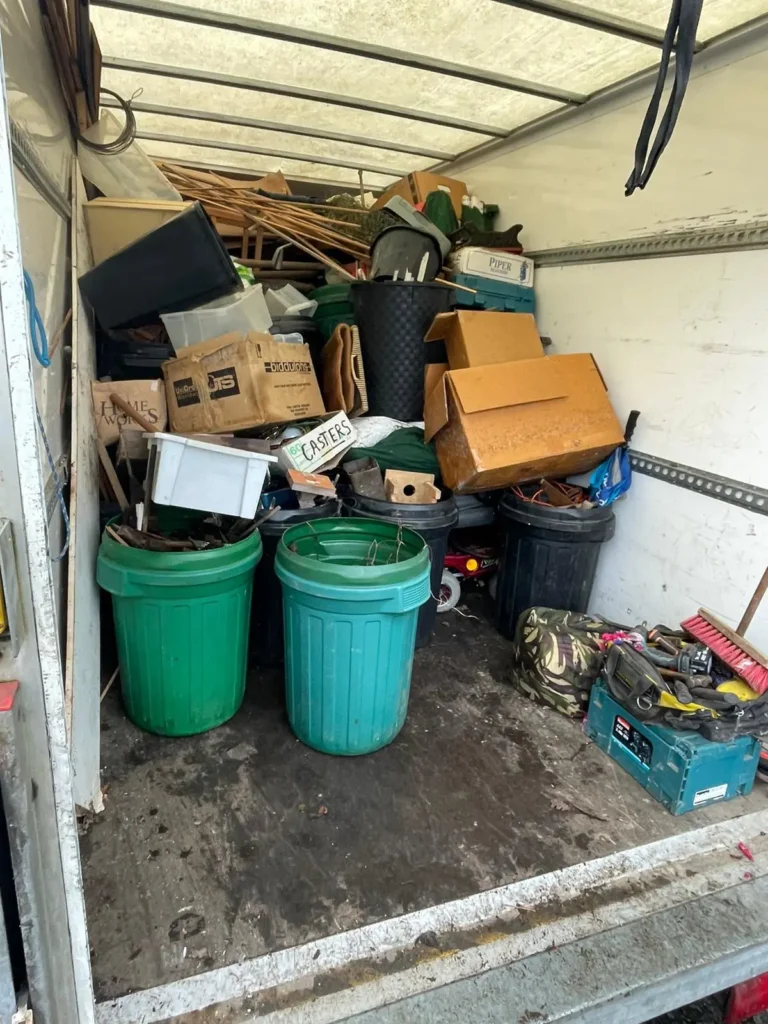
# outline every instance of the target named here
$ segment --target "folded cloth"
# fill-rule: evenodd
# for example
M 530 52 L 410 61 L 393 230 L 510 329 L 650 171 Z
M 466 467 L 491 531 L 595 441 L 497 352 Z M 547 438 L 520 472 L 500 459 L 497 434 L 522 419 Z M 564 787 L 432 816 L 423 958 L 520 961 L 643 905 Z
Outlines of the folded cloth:
M 424 430 L 420 427 L 407 427 L 395 430 L 382 440 L 373 445 L 364 447 L 357 446 L 347 451 L 345 461 L 359 458 L 368 457 L 375 459 L 382 471 L 393 469 L 433 474 L 437 484 L 440 479 L 440 469 L 433 443 L 424 441 Z M 359 426 L 367 420 L 362 418 L 354 423 L 359 434 Z

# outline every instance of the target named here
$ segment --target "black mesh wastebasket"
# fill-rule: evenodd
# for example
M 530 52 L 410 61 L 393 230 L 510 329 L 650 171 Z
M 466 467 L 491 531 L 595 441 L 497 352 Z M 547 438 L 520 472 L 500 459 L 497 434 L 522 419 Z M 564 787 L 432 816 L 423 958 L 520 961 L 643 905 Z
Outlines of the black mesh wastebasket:
M 601 544 L 614 536 L 615 515 L 609 506 L 586 509 L 550 507 L 524 500 L 507 491 L 498 506 L 498 518 L 503 531 L 503 540 L 496 599 L 496 625 L 501 634 L 513 639 L 518 617 L 526 608 L 540 606 L 586 613 L 596 573 Z
M 450 310 L 452 303 L 451 288 L 432 283 L 385 281 L 381 282 L 359 282 L 352 285 L 351 291 L 361 343 L 370 414 L 387 416 L 409 422 L 423 419 L 424 383 L 424 369 L 426 361 L 436 361 L 435 345 L 424 345 L 424 337 L 436 314 Z

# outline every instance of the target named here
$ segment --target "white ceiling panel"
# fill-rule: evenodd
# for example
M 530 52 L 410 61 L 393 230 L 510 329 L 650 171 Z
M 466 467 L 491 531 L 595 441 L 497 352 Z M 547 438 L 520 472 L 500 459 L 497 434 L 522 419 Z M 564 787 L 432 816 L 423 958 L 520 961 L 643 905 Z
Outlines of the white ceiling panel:
M 375 168 L 394 177 L 400 177 L 415 169 L 422 169 L 435 162 L 423 157 L 409 157 L 405 159 L 400 155 L 387 151 L 314 139 L 304 139 L 279 133 L 207 121 L 148 113 L 136 112 L 137 129 L 141 133 L 160 134 L 207 140 L 258 149 L 260 154 L 252 158 L 258 161 L 265 149 L 312 158 L 317 157 L 336 161 L 336 166 L 343 164 L 355 171 L 360 167 Z
M 187 161 L 220 167 L 227 166 L 260 176 L 270 171 L 282 171 L 287 178 L 301 178 L 309 180 L 335 182 L 356 194 L 359 190 L 357 171 L 330 167 L 310 162 L 256 156 L 210 147 L 200 147 L 183 144 L 139 140 L 142 148 L 150 157 L 180 163 Z M 378 190 L 385 188 L 393 182 L 392 176 L 365 173 L 364 178 L 365 188 Z
M 620 39 L 489 0 L 440 0 L 388 0 L 386 6 L 350 0 L 238 0 L 235 13 L 231 0 L 176 0 L 186 7 L 197 7 L 315 31 L 353 40 L 395 48 L 579 92 L 590 92 L 654 63 L 657 51 L 652 47 Z
M 489 136 L 407 120 L 373 112 L 353 111 L 327 104 L 218 85 L 203 84 L 174 78 L 109 69 L 103 71 L 103 84 L 128 99 L 140 87 L 142 102 L 231 114 L 289 125 L 293 124 L 363 136 L 456 154 L 486 140 Z
M 536 118 L 559 106 L 556 102 L 466 80 L 329 51 L 233 32 L 96 7 L 92 10 L 103 55 L 189 67 L 202 70 L 364 98 L 436 114 L 489 124 L 504 128 Z M 354 132 L 359 112 L 345 110 L 345 121 Z M 598 33 L 599 49 L 609 63 L 610 48 Z M 584 55 L 571 53 L 571 66 L 584 64 Z M 644 66 L 653 60 L 654 51 L 646 47 L 638 47 L 646 54 Z M 552 21 L 553 31 L 564 26 Z M 514 66 L 508 67 L 509 74 L 518 74 Z M 600 74 L 601 78 L 610 72 L 604 69 Z M 587 32 L 591 40 L 596 34 Z
M 764 0 L 704 0 L 697 36 L 701 41 L 705 41 L 741 25 L 754 18 L 768 14 L 768 2 Z M 671 0 L 573 0 L 579 5 L 626 18 L 662 29 L 666 27 L 670 12 Z
M 544 91 L 565 91 L 585 98 L 636 73 L 656 66 L 659 48 L 491 0 L 388 0 L 387 6 L 353 0 L 172 0 L 177 6 L 309 32 L 319 33 L 352 45 L 393 49 L 405 54 L 400 63 L 294 41 L 104 7 L 92 0 L 91 13 L 104 57 L 167 66 L 301 90 L 392 107 L 437 119 L 460 120 L 506 133 L 564 107 L 557 99 L 408 65 L 408 53 L 426 61 L 450 62 L 476 74 L 502 75 Z M 356 169 L 318 163 L 318 158 L 374 168 L 365 175 L 369 187 L 383 187 L 402 171 L 422 169 L 488 141 L 488 134 L 318 100 L 106 67 L 103 84 L 127 98 L 142 90 L 137 103 L 202 112 L 199 118 L 184 118 L 157 111 L 137 111 L 138 131 L 212 142 L 212 147 L 177 143 L 146 142 L 144 147 L 154 154 L 258 172 L 281 169 L 290 176 L 357 184 Z M 768 0 L 705 0 L 698 36 L 703 42 L 768 12 Z M 666 25 L 672 0 L 571 0 L 581 6 L 660 30 Z M 225 124 L 204 118 L 205 112 L 268 122 L 264 127 Z M 304 159 L 221 149 L 223 143 L 301 155 Z M 279 125 L 352 136 L 333 140 L 272 128 Z M 436 152 L 409 153 L 408 146 Z M 400 153 L 381 143 L 406 147 Z M 369 145 L 355 143 L 361 136 Z

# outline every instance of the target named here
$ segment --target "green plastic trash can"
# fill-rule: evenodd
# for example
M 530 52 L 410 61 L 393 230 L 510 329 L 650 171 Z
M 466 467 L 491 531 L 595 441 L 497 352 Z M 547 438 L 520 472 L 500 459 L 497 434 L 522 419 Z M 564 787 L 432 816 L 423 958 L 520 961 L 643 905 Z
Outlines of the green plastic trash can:
M 152 733 L 169 736 L 186 736 L 206 731 L 228 720 L 238 711 L 244 697 L 253 573 L 263 551 L 260 536 L 257 531 L 238 543 L 211 550 L 187 552 L 153 552 L 120 545 L 105 533 L 97 559 L 97 581 L 112 597 L 122 692 L 127 715 L 136 725 Z
M 354 324 L 355 320 L 354 310 L 352 305 L 350 288 L 349 284 L 323 285 L 309 293 L 308 298 L 317 302 L 317 308 L 312 317 L 326 340 L 330 338 L 339 323 Z
M 430 549 L 417 533 L 396 524 L 370 519 L 330 519 L 299 524 L 283 533 L 274 565 L 283 587 L 287 710 L 292 730 L 306 744 L 322 752 L 339 755 L 368 754 L 392 742 L 403 727 L 407 711 L 419 607 L 429 598 Z

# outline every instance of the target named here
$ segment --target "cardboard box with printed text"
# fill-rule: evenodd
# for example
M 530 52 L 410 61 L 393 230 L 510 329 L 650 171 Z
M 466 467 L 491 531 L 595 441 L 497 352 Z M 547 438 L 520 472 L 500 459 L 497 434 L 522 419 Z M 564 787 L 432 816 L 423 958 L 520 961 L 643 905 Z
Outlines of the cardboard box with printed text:
M 115 392 L 148 422 L 161 431 L 165 429 L 167 422 L 166 397 L 163 382 L 159 380 L 127 380 L 103 382 L 95 381 L 91 384 L 93 406 L 97 432 L 100 440 L 107 446 L 120 440 L 121 434 L 134 432 L 137 438 L 142 439 L 142 448 L 146 449 L 142 436 L 143 429 L 123 411 L 113 405 L 110 395 Z
M 175 432 L 220 433 L 322 415 L 325 409 L 307 344 L 277 342 L 270 334 L 235 332 L 186 347 L 182 355 L 163 364 L 170 424 Z

